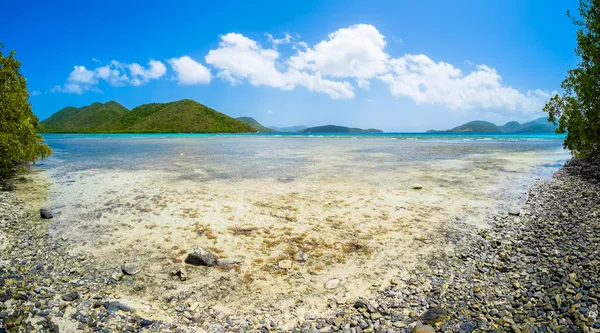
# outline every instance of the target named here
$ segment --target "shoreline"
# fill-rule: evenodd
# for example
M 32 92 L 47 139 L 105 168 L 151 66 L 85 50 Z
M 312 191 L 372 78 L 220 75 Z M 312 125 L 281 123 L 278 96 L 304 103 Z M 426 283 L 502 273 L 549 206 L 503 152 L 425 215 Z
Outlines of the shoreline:
M 483 330 L 505 329 L 518 332 L 536 324 L 521 318 L 532 311 L 557 311 L 551 300 L 544 300 L 544 304 L 525 302 L 515 308 L 515 302 L 539 296 L 540 284 L 529 283 L 538 273 L 548 269 L 539 262 L 531 264 L 531 273 L 520 263 L 523 259 L 542 255 L 537 252 L 528 253 L 522 244 L 530 238 L 520 238 L 519 234 L 536 234 L 532 227 L 539 224 L 540 218 L 559 217 L 562 212 L 540 212 L 539 208 L 550 204 L 548 195 L 563 193 L 574 195 L 567 184 L 574 183 L 581 185 L 582 179 L 598 173 L 597 169 L 580 174 L 572 173 L 585 162 L 573 159 L 566 166 L 558 170 L 551 180 L 537 182 L 530 186 L 527 198 L 519 215 L 498 216 L 488 229 L 446 230 L 441 235 L 456 248 L 457 255 L 433 255 L 408 278 L 381 282 L 382 287 L 372 299 L 339 304 L 334 299 L 327 299 L 328 309 L 326 314 L 305 313 L 293 330 L 304 332 L 338 330 L 349 332 L 370 332 L 377 331 L 408 332 L 426 309 L 440 305 L 447 313 L 441 323 L 437 325 L 438 331 L 469 332 L 468 328 Z M 113 330 L 134 331 L 144 326 L 154 331 L 187 331 L 200 327 L 207 331 L 224 332 L 228 331 L 283 330 L 275 318 L 270 318 L 271 308 L 258 308 L 252 313 L 228 316 L 212 308 L 205 308 L 200 304 L 188 304 L 181 302 L 173 310 L 175 320 L 170 323 L 145 318 L 143 311 L 132 304 L 119 303 L 119 295 L 112 292 L 115 282 L 103 272 L 96 271 L 93 264 L 80 255 L 69 255 L 64 241 L 48 238 L 48 230 L 37 234 L 32 227 L 38 222 L 23 215 L 24 203 L 11 192 L 2 192 L 0 198 L 0 230 L 11 242 L 3 251 L 0 279 L 5 292 L 0 296 L 10 310 L 0 307 L 0 327 L 28 323 L 33 329 L 39 321 L 48 329 L 58 326 L 68 331 L 75 330 L 82 325 L 84 331 L 97 327 Z M 596 282 L 590 288 L 578 281 L 576 272 L 575 282 L 580 285 L 581 293 L 574 284 L 561 303 L 576 299 L 578 304 L 595 300 Z M 591 330 L 596 324 L 597 304 L 591 304 L 566 313 L 572 315 L 576 312 L 584 315 L 587 321 L 574 317 L 573 324 L 582 323 Z M 586 193 L 597 193 L 598 185 L 583 182 Z M 76 300 L 66 301 L 61 298 L 74 291 L 78 292 Z M 515 293 L 523 296 L 507 302 L 506 297 Z M 48 251 L 55 251 L 61 259 L 53 258 Z M 576 331 L 581 328 L 566 326 L 567 331 Z M 136 287 L 135 280 L 127 280 L 120 283 L 129 283 Z M 598 213 L 591 220 L 598 224 Z M 593 208 L 577 206 L 575 210 Z M 17 209 L 6 208 L 5 202 Z M 597 236 L 591 242 L 598 245 Z M 517 318 L 511 314 L 520 311 Z

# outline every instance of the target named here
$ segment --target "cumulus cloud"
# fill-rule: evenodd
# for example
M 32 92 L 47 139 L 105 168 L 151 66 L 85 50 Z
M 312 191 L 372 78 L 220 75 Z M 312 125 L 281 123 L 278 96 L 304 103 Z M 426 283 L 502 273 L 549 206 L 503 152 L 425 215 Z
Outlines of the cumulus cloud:
M 151 80 L 161 78 L 166 72 L 166 67 L 162 62 L 154 60 L 150 60 L 147 68 L 136 63 L 126 64 L 113 60 L 108 65 L 102 66 L 92 69 L 88 69 L 84 66 L 74 66 L 73 70 L 69 75 L 66 83 L 61 86 L 59 85 L 54 86 L 50 91 L 74 94 L 82 94 L 87 91 L 100 91 L 97 86 L 101 80 L 106 82 L 112 86 L 127 86 L 125 85 L 139 86 L 145 84 Z
M 385 52 L 386 38 L 371 24 L 357 24 L 329 33 L 328 38 L 311 46 L 287 34 L 281 40 L 267 34 L 273 48 L 263 48 L 255 41 L 237 33 L 230 33 L 221 37 L 219 48 L 209 51 L 205 61 L 219 71 L 216 76 L 234 85 L 246 81 L 255 86 L 268 86 L 290 91 L 297 86 L 303 86 L 312 91 L 324 93 L 333 98 L 355 98 L 354 87 L 370 91 L 372 79 L 377 79 L 387 84 L 391 93 L 397 97 L 408 97 L 419 103 L 439 104 L 453 110 L 483 109 L 501 113 L 508 112 L 526 113 L 540 110 L 552 94 L 540 90 L 520 91 L 504 83 L 495 69 L 485 65 L 472 65 L 468 60 L 464 63 L 475 68 L 466 73 L 454 65 L 441 61 L 436 62 L 423 54 L 409 54 L 396 58 Z M 291 43 L 295 54 L 286 59 L 282 58 L 276 46 Z M 402 39 L 391 36 L 392 40 L 402 44 Z
M 146 83 L 153 79 L 158 79 L 166 73 L 167 69 L 165 65 L 162 62 L 154 60 L 150 60 L 148 64 L 149 66 L 147 69 L 143 67 L 136 63 L 129 64 L 125 65 L 129 70 L 131 75 L 131 85 L 138 86 Z
M 503 85 L 501 77 L 496 70 L 484 65 L 478 65 L 475 70 L 465 74 L 459 69 L 450 64 L 443 62 L 435 62 L 424 54 L 414 55 L 407 54 L 402 57 L 390 60 L 391 69 L 389 73 L 379 76 L 382 81 L 388 84 L 391 92 L 394 96 L 403 96 L 408 97 L 419 103 L 441 104 L 453 110 L 468 110 L 477 108 L 516 112 L 539 111 L 550 97 L 549 93 L 538 90 L 530 91 L 523 93 L 509 86 Z
M 211 77 L 211 71 L 201 64 L 197 62 L 188 56 L 184 56 L 179 58 L 172 58 L 167 61 L 171 66 L 173 70 L 176 74 L 178 83 L 181 85 L 187 85 L 206 84 L 210 83 Z
M 217 76 L 231 83 L 237 84 L 243 81 L 247 81 L 256 86 L 266 86 L 278 88 L 284 90 L 292 90 L 297 86 L 302 86 L 311 91 L 324 93 L 335 99 L 342 98 L 354 98 L 353 87 L 347 82 L 332 81 L 324 78 L 320 72 L 310 73 L 289 67 L 283 70 L 279 69 L 282 64 L 277 62 L 280 55 L 277 50 L 270 48 L 262 48 L 257 42 L 238 33 L 229 33 L 222 36 L 219 48 L 209 51 L 205 58 L 205 62 L 219 70 Z
M 300 70 L 307 69 L 320 72 L 324 75 L 340 78 L 349 78 L 368 79 L 388 71 L 388 55 L 384 50 L 386 43 L 386 39 L 374 26 L 365 24 L 358 24 L 337 31 L 328 35 L 329 40 L 320 42 L 304 51 L 300 51 L 289 59 L 290 67 Z

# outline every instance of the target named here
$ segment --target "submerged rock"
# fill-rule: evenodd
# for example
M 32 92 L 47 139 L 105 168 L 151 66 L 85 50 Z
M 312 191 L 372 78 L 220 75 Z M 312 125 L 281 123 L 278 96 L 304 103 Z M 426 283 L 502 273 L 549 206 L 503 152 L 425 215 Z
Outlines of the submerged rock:
M 442 308 L 438 306 L 427 310 L 427 311 L 422 314 L 421 319 L 425 324 L 431 324 L 444 320 L 447 315 L 446 311 L 442 309 Z
M 191 265 L 213 267 L 217 265 L 217 261 L 218 259 L 216 255 L 209 250 L 205 249 L 201 247 L 198 247 L 189 252 L 184 262 Z
M 294 261 L 299 262 L 306 262 L 308 259 L 308 254 L 302 251 L 301 251 L 294 253 Z
M 327 281 L 325 285 L 325 288 L 330 290 L 339 287 L 341 281 L 337 279 L 332 279 L 328 281 Z
M 142 269 L 140 265 L 133 263 L 124 263 L 121 267 L 122 272 L 128 275 L 134 275 L 138 274 L 141 270 Z
M 43 208 L 41 209 L 40 210 L 40 217 L 43 219 L 51 219 L 53 218 L 53 214 L 51 210 L 48 208 Z
M 77 291 L 73 291 L 71 292 L 66 294 L 61 297 L 62 299 L 63 300 L 69 302 L 73 301 L 79 298 L 79 295 Z
M 278 266 L 280 269 L 284 269 L 288 270 L 292 268 L 292 261 L 290 260 L 282 260 L 278 262 Z
M 177 268 L 171 272 L 172 275 L 176 276 L 181 280 L 179 281 L 183 281 L 187 280 L 187 274 L 184 269 L 183 267 L 179 267 Z

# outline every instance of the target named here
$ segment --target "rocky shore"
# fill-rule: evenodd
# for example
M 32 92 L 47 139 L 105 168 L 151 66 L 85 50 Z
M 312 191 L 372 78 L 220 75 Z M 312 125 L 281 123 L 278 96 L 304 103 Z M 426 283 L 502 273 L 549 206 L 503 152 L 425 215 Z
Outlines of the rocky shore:
M 457 251 L 430 256 L 409 278 L 382 281 L 377 297 L 341 302 L 324 296 L 323 302 L 329 304 L 327 313 L 297 315 L 299 324 L 291 328 L 282 326 L 276 309 L 260 306 L 252 313 L 229 316 L 214 309 L 177 299 L 157 305 L 169 315 L 162 320 L 146 318 L 134 306 L 121 301 L 118 292 L 119 283 L 135 283 L 135 276 L 119 276 L 136 271 L 135 267 L 128 267 L 118 274 L 96 270 L 92 261 L 82 255 L 70 254 L 64 240 L 50 238 L 44 221 L 26 216 L 23 203 L 13 192 L 0 192 L 0 327 L 10 332 L 70 332 L 79 331 L 120 332 L 124 331 L 183 332 L 193 331 L 226 332 L 318 332 L 339 331 L 351 333 L 372 332 L 600 332 L 600 320 L 598 313 L 600 266 L 600 161 L 572 159 L 549 180 L 537 182 L 530 188 L 527 199 L 521 210 L 498 216 L 484 229 L 473 229 L 463 226 L 453 226 L 441 231 L 438 238 L 442 242 L 451 243 Z

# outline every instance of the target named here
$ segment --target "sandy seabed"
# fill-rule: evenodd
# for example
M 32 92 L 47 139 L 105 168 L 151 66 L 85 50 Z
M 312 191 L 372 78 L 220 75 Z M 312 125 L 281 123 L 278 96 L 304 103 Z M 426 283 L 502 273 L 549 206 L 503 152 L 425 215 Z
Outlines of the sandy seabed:
M 205 177 L 216 171 L 197 164 L 182 153 L 177 161 L 184 171 L 108 169 L 89 169 L 75 170 L 59 177 L 50 170 L 30 175 L 34 182 L 49 190 L 48 203 L 57 214 L 50 227 L 51 234 L 68 242 L 72 253 L 83 255 L 108 276 L 125 261 L 142 265 L 142 272 L 121 281 L 115 293 L 142 312 L 157 318 L 169 318 L 161 305 L 184 297 L 192 306 L 216 308 L 226 313 L 248 313 L 264 307 L 291 309 L 284 320 L 291 322 L 307 313 L 324 312 L 328 298 L 343 302 L 360 296 L 368 297 L 383 283 L 418 269 L 426 255 L 434 251 L 452 251 L 452 244 L 440 240 L 446 227 L 484 228 L 489 218 L 500 210 L 516 209 L 538 166 L 565 158 L 562 152 L 469 155 L 465 159 L 414 162 L 397 167 L 364 161 L 349 161 L 334 156 L 319 160 L 297 174 L 286 177 Z M 221 258 L 241 263 L 228 269 L 190 266 L 182 264 L 186 254 L 197 245 L 209 249 Z M 170 273 L 183 265 L 189 278 L 182 282 Z M 333 279 L 340 281 L 336 288 L 328 289 L 324 286 Z M 286 259 L 292 262 L 291 268 L 284 265 Z M 423 189 L 412 189 L 417 183 Z

